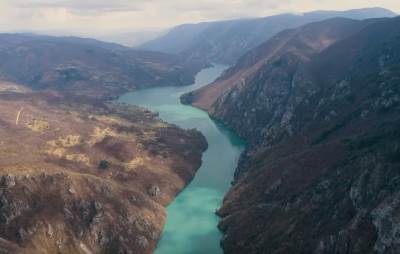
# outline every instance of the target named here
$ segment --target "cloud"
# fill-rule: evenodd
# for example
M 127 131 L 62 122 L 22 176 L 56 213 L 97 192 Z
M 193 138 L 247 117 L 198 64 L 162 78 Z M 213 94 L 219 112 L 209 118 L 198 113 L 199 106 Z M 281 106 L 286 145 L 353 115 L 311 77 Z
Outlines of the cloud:
M 285 12 L 301 12 L 319 9 L 336 9 L 341 10 L 346 9 L 377 6 L 385 7 L 400 12 L 400 0 L 394 0 L 296 0 L 165 0 L 0 0 L 0 31 L 30 31 L 40 33 L 56 34 L 60 35 L 64 34 L 95 37 L 99 38 L 112 35 L 112 34 L 156 30 L 184 23 L 192 23 L 204 21 L 245 17 L 264 16 Z
M 98 1 L 88 0 L 84 1 L 72 0 L 35 0 L 29 1 L 17 0 L 12 2 L 16 8 L 36 10 L 39 9 L 64 9 L 70 12 L 78 14 L 83 15 L 90 13 L 110 12 L 123 11 L 140 11 L 144 9 L 142 7 L 144 2 L 138 1 L 139 2 L 122 0 L 106 1 Z

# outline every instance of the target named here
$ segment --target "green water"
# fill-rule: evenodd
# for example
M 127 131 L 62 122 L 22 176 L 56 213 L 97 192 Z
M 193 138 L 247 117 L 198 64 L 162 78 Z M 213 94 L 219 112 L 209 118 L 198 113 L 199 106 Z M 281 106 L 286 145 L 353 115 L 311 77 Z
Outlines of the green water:
M 192 182 L 187 186 L 167 208 L 168 218 L 161 239 L 155 252 L 157 254 L 216 254 L 223 253 L 219 243 L 222 235 L 217 226 L 219 218 L 215 214 L 215 210 L 221 206 L 224 195 L 229 189 L 237 163 L 240 154 L 244 148 L 244 142 L 233 133 L 211 119 L 204 111 L 188 106 L 182 105 L 179 100 L 180 95 L 186 92 L 194 90 L 211 82 L 217 78 L 226 67 L 217 65 L 211 68 L 205 69 L 196 76 L 195 84 L 185 87 L 172 87 L 145 89 L 124 95 L 119 100 L 123 102 L 142 106 L 158 112 L 163 120 L 177 125 L 183 128 L 195 128 L 202 132 L 209 144 L 209 148 L 203 155 L 203 163 Z

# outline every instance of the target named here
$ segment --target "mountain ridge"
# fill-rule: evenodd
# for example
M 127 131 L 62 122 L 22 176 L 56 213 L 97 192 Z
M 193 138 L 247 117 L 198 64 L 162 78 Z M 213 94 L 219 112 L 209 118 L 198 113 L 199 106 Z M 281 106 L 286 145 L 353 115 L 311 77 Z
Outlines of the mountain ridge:
M 200 62 L 191 62 L 179 56 L 156 52 L 132 49 L 116 44 L 102 42 L 97 40 L 73 37 L 59 37 L 17 34 L 0 34 L 0 55 L 3 60 L 0 64 L 0 79 L 25 85 L 35 89 L 60 89 L 65 92 L 81 94 L 88 96 L 114 98 L 124 93 L 141 87 L 178 85 L 188 85 L 192 83 L 195 75 L 205 65 Z
M 221 243 L 226 253 L 397 253 L 400 249 L 400 240 L 397 235 L 399 212 L 399 156 L 400 92 L 398 84 L 400 77 L 400 17 L 359 21 L 345 20 L 341 25 L 338 19 L 310 24 L 297 29 L 282 32 L 248 55 L 250 66 L 268 57 L 281 40 L 290 38 L 278 54 L 265 61 L 251 73 L 243 76 L 234 76 L 248 66 L 240 63 L 226 72 L 214 85 L 228 80 L 228 89 L 219 92 L 214 102 L 205 105 L 211 116 L 236 131 L 249 142 L 249 147 L 242 156 L 235 174 L 235 181 L 222 206 L 218 212 L 222 219 L 220 226 L 225 235 Z M 182 97 L 183 102 L 195 104 L 205 91 L 201 90 Z M 331 44 L 320 44 L 328 38 Z M 206 90 L 214 92 L 212 84 Z M 260 58 L 252 62 L 254 55 Z
M 322 11 L 308 12 L 303 15 L 287 14 L 283 14 L 266 17 L 235 20 L 221 21 L 182 25 L 174 28 L 164 36 L 146 43 L 139 47 L 149 49 L 183 55 L 188 58 L 205 60 L 212 62 L 227 64 L 233 64 L 244 54 L 249 50 L 259 45 L 281 31 L 286 29 L 298 27 L 305 24 L 335 17 L 344 17 L 358 19 L 385 17 L 392 17 L 398 15 L 384 8 L 366 8 L 346 11 Z
M 136 50 L 91 39 L 72 37 L 57 37 L 26 34 L 0 34 L 0 161 L 0 253 L 40 254 L 45 253 L 153 253 L 166 220 L 166 207 L 193 178 L 201 163 L 202 154 L 208 145 L 202 134 L 194 130 L 184 130 L 161 120 L 158 114 L 145 109 L 115 102 L 115 98 L 126 92 L 154 86 L 181 85 L 191 84 L 197 71 L 203 67 L 202 63 L 190 63 L 181 57 L 164 53 Z

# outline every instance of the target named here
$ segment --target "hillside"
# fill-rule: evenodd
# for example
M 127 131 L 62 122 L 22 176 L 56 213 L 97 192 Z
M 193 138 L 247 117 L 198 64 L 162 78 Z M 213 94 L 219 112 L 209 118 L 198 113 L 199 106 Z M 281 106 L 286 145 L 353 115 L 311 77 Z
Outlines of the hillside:
M 140 48 L 182 55 L 190 59 L 200 59 L 206 61 L 233 65 L 243 55 L 248 51 L 256 47 L 280 32 L 286 29 L 298 27 L 309 23 L 323 20 L 335 17 L 340 17 L 356 19 L 360 19 L 386 17 L 392 17 L 397 15 L 388 10 L 380 8 L 368 8 L 345 11 L 318 11 L 306 13 L 300 15 L 290 14 L 283 14 L 269 17 L 224 21 L 182 25 L 172 29 L 168 34 L 152 41 L 143 44 Z
M 255 89 L 262 88 L 270 82 L 275 82 L 277 86 L 289 89 L 291 85 L 290 79 L 301 65 L 309 62 L 314 56 L 338 41 L 362 29 L 369 24 L 375 22 L 374 20 L 359 21 L 339 18 L 310 24 L 296 29 L 286 30 L 278 34 L 270 40 L 262 44 L 258 47 L 250 51 L 241 58 L 239 60 L 236 65 L 230 68 L 219 78 L 213 83 L 198 90 L 183 96 L 183 100 L 190 102 L 195 106 L 203 109 L 207 111 L 212 115 L 232 114 L 243 115 L 242 108 L 248 110 L 254 102 L 250 98 L 263 100 L 272 94 L 260 90 L 254 91 L 249 89 L 256 86 L 256 76 L 262 74 L 264 78 L 269 80 L 261 80 L 262 83 Z M 241 135 L 245 135 L 243 131 L 251 133 L 262 131 L 260 130 L 241 128 L 244 126 L 236 126 L 240 131 Z M 282 101 L 277 98 L 273 98 L 277 101 L 270 101 L 275 105 L 270 105 L 271 109 L 277 107 Z M 253 120 L 258 121 L 262 120 L 259 115 L 252 114 Z M 235 96 L 234 99 L 238 101 L 237 105 L 232 103 L 230 96 Z M 256 111 L 264 115 L 267 111 L 260 108 Z M 239 96 L 245 96 L 246 92 L 246 97 L 240 98 L 235 98 Z M 286 97 L 281 96 L 283 100 Z M 235 118 L 227 116 L 226 118 Z
M 226 197 L 219 213 L 223 217 L 220 227 L 226 233 L 222 243 L 226 253 L 398 253 L 400 249 L 398 232 L 399 226 L 399 182 L 400 134 L 398 128 L 400 124 L 400 18 L 359 21 L 336 19 L 310 24 L 297 29 L 284 31 L 244 56 L 240 61 L 213 84 L 201 90 L 184 96 L 182 100 L 208 110 L 211 116 L 225 123 L 249 141 L 249 148 L 242 157 L 233 188 Z
M 204 65 L 199 62 L 190 62 L 179 56 L 142 50 L 135 50 L 119 45 L 85 38 L 44 36 L 31 34 L 0 34 L 0 199 L 0 253 L 136 253 L 141 254 L 153 252 L 160 237 L 166 218 L 165 208 L 192 179 L 200 166 L 202 153 L 208 147 L 204 137 L 196 130 L 184 130 L 161 121 L 156 114 L 141 108 L 106 102 L 128 91 L 155 86 L 179 86 L 192 84 L 195 75 Z
M 112 98 L 134 89 L 153 86 L 164 86 L 173 85 L 178 86 L 192 84 L 195 74 L 205 65 L 197 62 L 189 62 L 178 56 L 163 53 L 129 49 L 118 44 L 106 43 L 90 39 L 85 39 L 73 37 L 55 37 L 26 34 L 0 34 L 0 80 L 18 83 L 34 89 L 54 89 L 73 94 L 101 98 Z
M 0 87 L 0 184 L 1 188 L 0 193 L 0 253 L 7 253 L 152 253 L 160 236 L 166 218 L 165 207 L 193 177 L 201 162 L 201 156 L 207 145 L 201 134 L 193 130 L 185 131 L 161 121 L 155 114 L 143 109 L 125 105 L 105 103 L 97 100 L 80 99 L 53 92 L 33 92 L 17 84 L 1 82 Z

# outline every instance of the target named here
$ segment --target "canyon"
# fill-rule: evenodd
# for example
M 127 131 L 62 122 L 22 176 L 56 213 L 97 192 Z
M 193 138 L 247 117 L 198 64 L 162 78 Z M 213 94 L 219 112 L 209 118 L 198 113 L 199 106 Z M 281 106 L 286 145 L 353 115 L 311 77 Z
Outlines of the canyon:
M 220 206 L 224 196 L 230 187 L 240 155 L 245 147 L 245 142 L 232 132 L 221 124 L 212 120 L 206 112 L 180 103 L 180 95 L 208 84 L 218 77 L 222 71 L 226 69 L 226 66 L 217 65 L 203 70 L 196 77 L 196 81 L 193 85 L 182 87 L 164 87 L 145 89 L 129 93 L 121 97 L 119 101 L 148 108 L 159 113 L 161 119 L 185 129 L 197 128 L 205 137 L 209 146 L 203 154 L 202 163 L 193 180 L 177 197 L 167 208 L 167 218 L 164 230 L 156 249 L 155 254 L 176 253 L 186 253 L 197 254 L 210 253 L 219 254 L 224 252 L 219 243 L 222 235 L 217 226 L 220 218 L 214 213 Z
M 189 24 L 176 27 L 164 36 L 134 48 L 87 38 L 46 36 L 33 34 L 0 34 L 0 253 L 130 253 L 134 254 L 201 253 L 257 254 L 306 253 L 324 254 L 335 253 L 367 253 L 390 254 L 400 252 L 399 222 L 400 216 L 399 166 L 400 160 L 400 18 L 393 12 L 379 7 L 345 11 L 319 11 L 301 14 L 284 14 L 269 17 Z M 230 64 L 230 68 L 215 63 Z
M 235 182 L 218 213 L 222 218 L 219 226 L 225 233 L 222 243 L 225 253 L 399 253 L 398 221 L 399 215 L 399 125 L 399 65 L 400 18 L 359 20 L 335 19 L 314 23 L 295 29 L 283 31 L 241 58 L 235 66 L 229 69 L 213 84 L 182 96 L 182 101 L 207 110 L 212 117 L 226 124 L 249 142 L 249 147 L 242 157 L 235 176 Z

